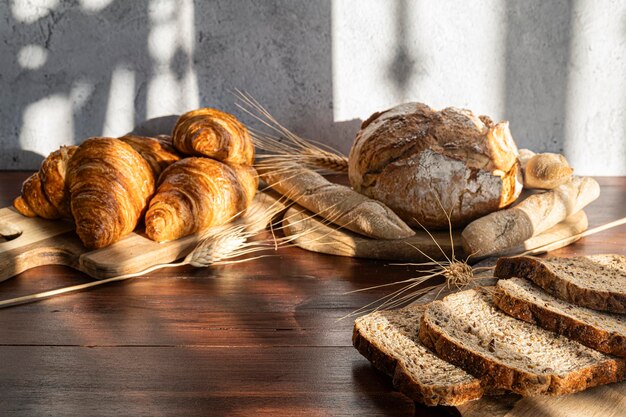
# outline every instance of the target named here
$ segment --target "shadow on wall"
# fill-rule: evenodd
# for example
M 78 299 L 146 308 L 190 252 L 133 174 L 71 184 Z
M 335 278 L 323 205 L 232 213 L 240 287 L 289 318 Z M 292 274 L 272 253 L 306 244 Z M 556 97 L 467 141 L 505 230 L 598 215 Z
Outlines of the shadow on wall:
M 297 134 L 329 144 L 347 153 L 361 121 L 334 122 L 333 114 L 331 2 L 331 0 L 311 1 L 283 0 L 279 1 L 251 1 L 242 6 L 240 2 L 196 2 L 196 57 L 194 62 L 200 84 L 200 102 L 207 105 L 220 105 L 225 110 L 240 116 L 244 116 L 235 106 L 231 90 L 236 88 L 249 93 L 268 109 L 277 120 Z M 242 118 L 252 125 L 257 125 L 249 116 Z
M 411 83 L 414 78 L 419 75 L 423 75 L 423 70 L 417 68 L 417 64 L 418 58 L 413 55 L 410 49 L 408 42 L 412 37 L 410 31 L 410 26 L 408 21 L 410 14 L 408 0 L 397 0 L 395 3 L 394 17 L 396 22 L 395 27 L 395 39 L 394 56 L 389 66 L 388 73 L 391 80 L 396 90 L 397 97 L 401 98 L 401 102 L 407 101 L 409 96 Z
M 232 91 L 236 89 L 249 92 L 282 123 L 300 135 L 332 144 L 347 152 L 361 121 L 334 123 L 332 95 L 331 1 L 253 1 L 244 3 L 228 1 L 199 2 L 164 0 L 141 0 L 130 2 L 115 0 L 68 2 L 41 0 L 36 8 L 29 2 L 1 2 L 0 7 L 0 55 L 13 58 L 0 62 L 0 86 L 5 93 L 0 111 L 0 169 L 36 169 L 44 156 L 62 144 L 78 143 L 91 135 L 122 135 L 146 119 L 171 114 L 178 114 L 197 106 L 215 106 L 243 118 L 242 112 L 235 107 Z M 187 20 L 181 21 L 181 4 L 188 4 Z
M 115 69 L 122 66 L 134 71 L 135 82 L 134 91 L 136 106 L 128 110 L 135 119 L 145 118 L 145 84 L 152 74 L 151 60 L 146 49 L 148 34 L 147 0 L 140 0 L 135 2 L 114 1 L 96 12 L 89 12 L 71 2 L 48 2 L 50 8 L 27 8 L 19 2 L 4 2 L 0 7 L 0 15 L 4 19 L 2 34 L 4 41 L 0 46 L 2 55 L 14 58 L 3 60 L 1 66 L 3 90 L 7 92 L 0 115 L 2 123 L 2 148 L 6 150 L 0 158 L 0 168 L 35 168 L 41 157 L 33 158 L 32 151 L 45 154 L 62 144 L 72 143 L 102 133 L 110 100 L 111 82 Z
M 567 98 L 568 65 L 570 60 L 571 21 L 573 4 L 571 0 L 546 2 L 539 0 L 507 2 L 506 73 L 506 116 L 510 122 L 513 135 L 521 148 L 529 148 L 537 152 L 549 151 L 562 153 L 565 141 L 565 129 Z

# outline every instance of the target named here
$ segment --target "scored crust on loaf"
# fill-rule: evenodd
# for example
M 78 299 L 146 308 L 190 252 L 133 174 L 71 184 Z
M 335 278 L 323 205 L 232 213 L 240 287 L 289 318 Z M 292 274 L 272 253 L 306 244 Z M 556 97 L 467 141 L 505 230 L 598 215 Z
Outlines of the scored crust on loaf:
M 461 226 L 476 218 L 511 204 L 521 193 L 521 171 L 517 157 L 517 149 L 509 130 L 507 121 L 495 124 L 486 116 L 476 116 L 471 111 L 452 107 L 437 111 L 422 103 L 405 103 L 381 113 L 376 113 L 363 124 L 356 137 L 349 156 L 349 176 L 351 185 L 356 191 L 383 202 L 395 211 L 403 220 L 412 225 L 436 228 L 448 228 L 448 220 L 445 212 L 451 212 L 452 226 Z
M 496 277 L 503 278 L 518 277 L 527 278 L 554 296 L 561 299 L 583 307 L 616 313 L 626 313 L 626 256 L 609 254 L 607 255 L 596 255 L 580 256 L 572 258 L 558 258 L 554 257 L 541 259 L 527 256 L 522 257 L 500 258 L 497 263 L 494 273 Z
M 510 390 L 525 396 L 544 394 L 559 395 L 580 391 L 593 386 L 617 381 L 626 378 L 626 361 L 598 352 L 579 343 L 509 316 L 496 308 L 489 292 L 484 290 L 468 290 L 448 296 L 442 300 L 431 303 L 423 315 L 419 331 L 420 340 L 442 358 L 466 370 L 480 379 L 484 385 Z
M 458 405 L 481 397 L 483 393 L 479 380 L 457 367 L 440 359 L 420 343 L 417 335 L 421 316 L 425 306 L 412 306 L 400 310 L 378 311 L 359 318 L 355 321 L 353 336 L 353 344 L 361 354 L 371 361 L 375 367 L 393 378 L 394 387 L 415 401 L 429 405 Z
M 547 293 L 539 287 L 524 279 L 518 278 L 513 278 L 506 280 L 498 280 L 494 297 L 494 302 L 501 310 L 514 317 L 540 326 L 548 330 L 564 335 L 596 350 L 622 357 L 626 357 L 626 316 L 598 311 L 580 307 L 558 299 Z

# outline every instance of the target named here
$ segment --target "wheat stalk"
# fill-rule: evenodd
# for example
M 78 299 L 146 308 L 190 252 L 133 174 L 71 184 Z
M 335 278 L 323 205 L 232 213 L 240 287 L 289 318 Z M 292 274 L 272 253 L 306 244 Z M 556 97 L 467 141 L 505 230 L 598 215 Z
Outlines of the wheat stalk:
M 0 301 L 0 308 L 4 308 L 42 300 L 68 293 L 75 292 L 110 283 L 126 280 L 144 275 L 159 269 L 169 268 L 190 265 L 197 267 L 204 267 L 226 263 L 228 259 L 268 249 L 259 244 L 246 242 L 247 234 L 242 226 L 234 226 L 201 241 L 191 253 L 183 260 L 179 262 L 157 264 L 139 272 L 126 274 L 105 279 L 24 296 Z
M 434 299 L 438 299 L 444 290 L 460 291 L 478 284 L 479 279 L 495 278 L 490 275 L 479 275 L 484 272 L 494 271 L 494 266 L 471 267 L 468 262 L 472 255 L 461 261 L 455 258 L 450 215 L 445 211 L 448 221 L 452 253 L 450 258 L 426 228 L 416 221 L 432 239 L 443 255 L 445 260 L 437 261 L 413 245 L 409 245 L 431 261 L 430 262 L 418 263 L 396 263 L 391 265 L 425 267 L 429 266 L 433 268 L 418 271 L 427 275 L 351 291 L 345 294 L 367 291 L 391 286 L 402 285 L 402 287 L 340 318 L 339 320 L 384 309 L 392 309 L 409 304 L 418 300 L 427 294 L 437 292 Z M 565 243 L 569 244 L 583 237 L 589 236 L 621 225 L 626 224 L 626 217 L 625 217 L 588 230 L 527 251 L 514 256 L 534 255 L 544 253 L 558 247 Z M 444 280 L 441 284 L 424 285 L 437 278 Z
M 249 95 L 237 90 L 236 95 L 242 103 L 236 103 L 239 108 L 279 135 L 279 137 L 254 129 L 250 129 L 250 133 L 257 148 L 264 152 L 256 155 L 256 165 L 265 169 L 270 169 L 279 163 L 284 162 L 297 163 L 318 170 L 326 172 L 348 173 L 348 158 L 336 149 L 316 141 L 304 139 L 292 132 L 280 123 L 257 101 Z
M 391 265 L 415 266 L 420 268 L 425 267 L 432 267 L 428 270 L 421 269 L 420 272 L 426 275 L 351 291 L 345 294 L 367 291 L 390 286 L 402 285 L 400 288 L 338 319 L 340 320 L 380 310 L 397 308 L 411 303 L 432 292 L 437 291 L 436 300 L 445 289 L 459 291 L 476 284 L 478 280 L 486 277 L 475 275 L 480 271 L 491 268 L 480 267 L 472 268 L 468 262 L 472 255 L 463 260 L 456 259 L 451 222 L 451 212 L 445 210 L 439 198 L 435 195 L 438 202 L 447 219 L 451 250 L 450 256 L 444 251 L 429 230 L 416 219 L 413 219 L 429 236 L 443 255 L 444 260 L 437 260 L 414 245 L 406 243 L 430 261 L 421 263 L 396 263 Z M 443 279 L 443 283 L 437 284 L 430 283 L 436 279 Z

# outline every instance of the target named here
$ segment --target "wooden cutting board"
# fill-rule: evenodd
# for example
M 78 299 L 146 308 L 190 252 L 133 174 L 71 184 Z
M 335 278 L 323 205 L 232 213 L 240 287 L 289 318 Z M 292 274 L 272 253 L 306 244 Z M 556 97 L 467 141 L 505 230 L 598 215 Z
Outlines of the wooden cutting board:
M 21 236 L 0 243 L 0 282 L 31 268 L 43 265 L 66 265 L 86 273 L 92 277 L 100 279 L 140 271 L 158 263 L 171 262 L 186 255 L 198 240 L 198 235 L 192 235 L 173 241 L 161 244 L 154 242 L 140 232 L 134 232 L 112 245 L 102 249 L 90 251 L 84 247 L 74 231 L 74 224 L 68 221 L 50 220 L 24 217 L 12 208 L 0 208 L 0 222 L 4 222 L 21 231 Z
M 285 213 L 283 222 L 284 232 L 287 236 L 293 237 L 293 243 L 305 249 L 316 252 L 342 256 L 390 260 L 405 262 L 427 262 L 430 258 L 441 260 L 452 256 L 452 249 L 457 259 L 466 259 L 461 244 L 461 230 L 453 230 L 452 240 L 448 231 L 435 231 L 430 234 L 422 230 L 416 231 L 416 235 L 405 239 L 389 240 L 381 240 L 371 239 L 327 223 L 299 206 L 294 205 Z M 529 239 L 519 246 L 513 247 L 498 255 L 518 254 L 528 250 L 534 249 L 575 235 L 586 230 L 588 226 L 587 217 L 584 211 L 580 211 L 541 234 Z M 550 251 L 570 244 L 578 239 L 574 238 L 550 247 Z
M 43 265 L 66 265 L 86 273 L 94 278 L 101 279 L 142 271 L 154 265 L 171 262 L 186 256 L 206 233 L 190 235 L 170 242 L 158 243 L 151 240 L 140 230 L 134 232 L 112 245 L 98 250 L 89 250 L 84 247 L 75 232 L 73 223 L 62 220 L 47 220 L 39 218 L 29 218 L 21 215 L 12 207 L 0 208 L 0 282 L 31 268 Z M 283 206 L 277 207 L 275 198 L 265 193 L 258 193 L 253 204 L 242 218 L 243 221 L 252 220 L 259 223 L 253 227 L 265 227 L 264 221 L 268 221 L 272 213 Z M 268 215 L 268 220 L 262 217 Z

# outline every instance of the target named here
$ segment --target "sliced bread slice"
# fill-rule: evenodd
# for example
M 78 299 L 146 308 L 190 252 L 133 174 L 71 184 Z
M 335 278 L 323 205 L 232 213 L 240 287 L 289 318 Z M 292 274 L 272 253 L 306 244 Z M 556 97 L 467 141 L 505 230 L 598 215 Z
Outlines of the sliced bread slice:
M 592 255 L 570 258 L 558 258 L 554 257 L 541 259 L 527 256 L 499 258 L 494 273 L 499 278 L 521 277 L 529 279 L 548 292 L 558 298 L 588 308 L 616 313 L 626 313 L 626 257 L 621 255 Z
M 500 280 L 497 284 L 494 296 L 494 302 L 501 310 L 514 317 L 540 326 L 548 330 L 564 335 L 598 351 L 626 358 L 626 315 L 615 314 L 583 308 L 556 298 L 527 280 L 519 278 L 512 278 L 507 280 Z
M 491 292 L 479 289 L 462 291 L 430 304 L 423 315 L 419 330 L 420 339 L 426 347 L 436 352 L 438 356 L 466 370 L 481 380 L 484 386 L 507 389 L 524 396 L 530 396 L 542 394 L 559 395 L 580 391 L 593 386 L 617 381 L 626 378 L 626 360 L 601 353 L 572 340 L 511 317 L 498 310 L 493 302 Z
M 357 350 L 371 362 L 376 368 L 392 377 L 394 387 L 415 401 L 429 405 L 458 405 L 482 397 L 483 391 L 479 380 L 461 369 L 440 359 L 421 344 L 417 336 L 420 320 L 424 310 L 424 306 L 419 305 L 404 308 L 400 310 L 378 311 L 356 319 L 353 334 L 353 343 Z

